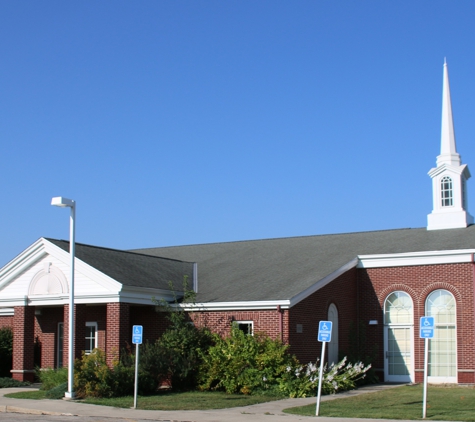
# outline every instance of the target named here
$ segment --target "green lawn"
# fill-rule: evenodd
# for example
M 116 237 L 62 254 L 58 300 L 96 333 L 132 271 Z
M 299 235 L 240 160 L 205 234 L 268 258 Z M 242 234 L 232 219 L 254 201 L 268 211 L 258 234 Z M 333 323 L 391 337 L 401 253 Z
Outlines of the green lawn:
M 229 394 L 218 392 L 188 392 L 180 393 L 165 392 L 152 396 L 139 396 L 137 400 L 137 408 L 148 410 L 196 410 L 219 409 L 251 405 L 281 399 L 283 397 L 265 396 L 249 396 L 238 394 Z M 88 398 L 80 401 L 84 403 L 126 408 L 133 407 L 133 396 L 127 396 L 116 398 Z M 42 399 L 46 398 L 44 391 L 24 391 L 26 392 L 11 393 L 6 395 L 6 397 L 25 399 Z
M 422 384 L 413 386 L 402 386 L 374 393 L 370 393 L 352 397 L 321 402 L 319 416 L 340 417 L 396 419 L 417 420 L 422 418 L 422 407 L 423 393 Z M 449 387 L 428 385 L 427 414 L 426 419 L 454 421 L 475 421 L 475 387 Z M 307 416 L 315 416 L 316 405 L 312 405 L 285 409 L 283 412 Z

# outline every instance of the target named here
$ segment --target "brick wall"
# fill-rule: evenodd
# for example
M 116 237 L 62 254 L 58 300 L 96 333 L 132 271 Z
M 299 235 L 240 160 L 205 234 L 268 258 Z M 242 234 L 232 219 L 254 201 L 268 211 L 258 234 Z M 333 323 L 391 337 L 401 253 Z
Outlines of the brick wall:
M 54 308 L 41 308 L 41 314 L 35 316 L 35 347 L 39 348 L 38 352 L 39 354 L 34 365 L 44 368 L 55 368 L 57 365 L 57 345 L 58 323 L 63 321 L 63 308 L 56 307 Z
M 22 381 L 33 381 L 34 377 L 34 347 L 35 307 L 18 306 L 14 308 L 13 327 L 14 336 L 13 337 L 13 361 L 12 378 Z
M 473 263 L 453 264 L 384 268 L 358 269 L 358 309 L 359 317 L 365 324 L 370 320 L 378 320 L 378 325 L 367 328 L 367 337 L 368 353 L 371 346 L 375 344 L 380 352 L 374 366 L 384 369 L 383 318 L 383 308 L 386 297 L 392 292 L 397 290 L 406 292 L 412 299 L 414 308 L 414 340 L 416 382 L 421 382 L 423 376 L 424 340 L 419 338 L 419 320 L 425 313 L 425 300 L 433 290 L 444 289 L 450 291 L 455 298 L 457 309 L 457 334 L 458 382 L 463 383 L 475 383 L 475 346 L 474 272 Z
M 9 327 L 13 328 L 13 316 L 0 316 L 0 328 L 7 327 Z
M 121 349 L 126 347 L 127 343 L 131 337 L 130 322 L 130 305 L 127 303 L 108 303 L 107 305 L 106 346 L 106 360 L 108 365 L 112 365 L 113 360 L 118 357 Z
M 340 355 L 348 354 L 350 329 L 356 322 L 357 318 L 356 311 L 357 296 L 356 283 L 356 269 L 351 269 L 327 285 L 300 302 L 289 310 L 289 323 L 291 351 L 303 363 L 314 362 L 321 357 L 321 347 L 322 343 L 318 342 L 318 331 L 319 321 L 328 320 L 328 308 L 333 302 L 338 310 L 338 322 L 339 328 L 338 333 L 332 332 L 332 339 L 338 336 Z M 302 325 L 302 333 L 297 333 L 296 327 L 298 323 Z
M 288 311 L 283 309 L 280 313 L 278 310 L 254 310 L 252 311 L 218 311 L 196 312 L 191 312 L 190 317 L 197 326 L 206 327 L 222 336 L 226 336 L 230 334 L 231 326 L 233 321 L 253 321 L 254 332 L 264 332 L 274 339 L 281 339 L 285 342 L 288 342 Z M 282 334 L 279 328 L 282 324 L 283 329 Z

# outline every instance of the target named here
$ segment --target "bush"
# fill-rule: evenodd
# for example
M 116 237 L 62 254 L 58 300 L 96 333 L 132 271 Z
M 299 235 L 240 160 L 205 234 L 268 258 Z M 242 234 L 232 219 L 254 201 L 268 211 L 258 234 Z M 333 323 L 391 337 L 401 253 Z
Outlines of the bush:
M 206 356 L 203 356 L 203 363 L 201 367 L 201 381 L 200 388 L 204 390 L 223 390 L 228 393 L 259 394 L 267 392 L 284 395 L 288 397 L 303 397 L 316 395 L 319 379 L 319 367 L 315 364 L 301 365 L 296 358 L 288 353 L 288 347 L 277 340 L 273 340 L 266 336 L 257 334 L 253 336 L 247 335 L 234 326 L 229 337 L 223 339 L 216 335 L 215 340 L 216 344 L 210 348 Z M 360 362 L 356 364 L 346 363 L 346 357 L 341 362 L 324 369 L 322 380 L 322 394 L 329 394 L 356 388 L 356 383 L 364 377 L 370 366 L 365 366 Z
M 12 364 L 13 342 L 13 332 L 11 327 L 4 327 L 0 329 L 0 377 L 10 377 L 11 375 Z
M 355 389 L 359 380 L 365 377 L 366 373 L 370 368 L 370 366 L 365 366 L 360 362 L 355 364 L 347 363 L 346 357 L 337 364 L 332 364 L 328 369 L 325 364 L 322 379 L 322 386 L 321 388 L 322 394 L 332 394 L 343 391 Z M 315 395 L 318 387 L 320 370 L 318 362 L 314 364 L 310 363 L 307 365 L 299 365 L 295 367 L 287 366 L 285 375 L 280 380 L 280 388 L 283 393 L 290 397 L 305 397 Z
M 6 388 L 19 387 L 28 386 L 32 384 L 30 382 L 22 381 L 18 381 L 8 377 L 0 377 L 0 388 Z
M 83 352 L 82 359 L 75 360 L 75 371 L 76 375 L 74 381 L 76 393 L 78 397 L 113 397 L 113 382 L 112 371 L 106 363 L 105 355 L 103 351 L 99 349 L 94 349 L 91 353 L 87 355 Z
M 48 391 L 64 383 L 67 383 L 68 379 L 68 369 L 65 367 L 55 369 L 49 369 L 37 370 L 37 376 L 41 383 L 40 389 Z
M 278 391 L 279 380 L 286 372 L 286 368 L 297 366 L 297 360 L 287 352 L 288 346 L 277 340 L 273 340 L 266 336 L 259 334 L 252 336 L 246 334 L 233 325 L 230 337 L 224 338 L 214 335 L 215 345 L 209 348 L 208 353 L 202 356 L 203 362 L 201 369 L 201 378 L 200 389 L 205 390 L 223 390 L 229 393 L 240 392 L 244 394 L 248 394 Z

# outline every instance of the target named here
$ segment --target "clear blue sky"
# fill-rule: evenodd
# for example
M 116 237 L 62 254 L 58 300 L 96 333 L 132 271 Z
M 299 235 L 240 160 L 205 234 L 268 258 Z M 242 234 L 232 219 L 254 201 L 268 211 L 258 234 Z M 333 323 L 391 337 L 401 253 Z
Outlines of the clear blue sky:
M 439 153 L 443 60 L 448 60 L 458 151 L 475 175 L 475 1 L 402 0 L 222 1 L 29 1 L 1 0 L 0 5 L 0 133 L 1 226 L 0 267 L 42 236 L 69 239 L 69 212 L 50 206 L 52 196 L 63 196 L 77 200 L 77 242 L 122 249 L 425 226 L 427 214 L 432 210 L 431 180 L 427 174 Z M 468 182 L 469 210 L 475 214 L 475 179 Z

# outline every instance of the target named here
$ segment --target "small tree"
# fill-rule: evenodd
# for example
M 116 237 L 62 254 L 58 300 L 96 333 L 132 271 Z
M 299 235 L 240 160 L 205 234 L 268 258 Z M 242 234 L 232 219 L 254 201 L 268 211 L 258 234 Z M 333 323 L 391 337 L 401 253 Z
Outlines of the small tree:
M 174 389 L 183 390 L 188 390 L 196 387 L 199 370 L 202 360 L 203 352 L 208 349 L 211 344 L 212 338 L 210 331 L 206 328 L 198 328 L 192 322 L 181 304 L 186 303 L 194 303 L 195 297 L 195 292 L 188 288 L 188 278 L 185 277 L 183 283 L 184 298 L 180 303 L 170 282 L 170 288 L 174 293 L 173 305 L 163 300 L 156 301 L 160 312 L 166 312 L 166 317 L 169 322 L 169 326 L 159 339 L 153 344 L 146 344 L 140 360 L 140 367 L 142 372 L 152 378 L 147 385 L 153 386 L 154 379 L 157 384 L 165 380 L 169 381 Z

